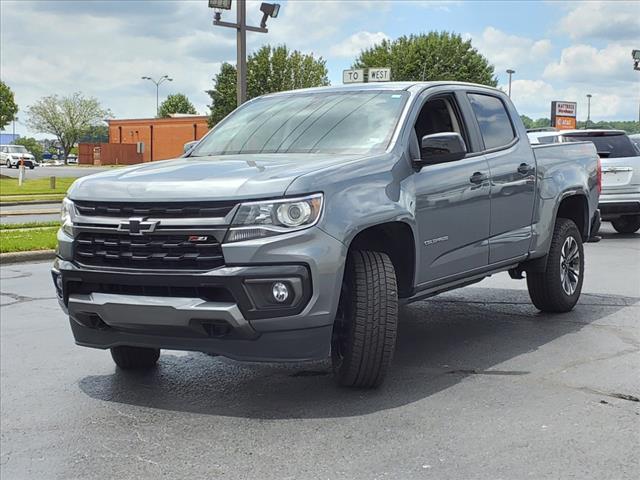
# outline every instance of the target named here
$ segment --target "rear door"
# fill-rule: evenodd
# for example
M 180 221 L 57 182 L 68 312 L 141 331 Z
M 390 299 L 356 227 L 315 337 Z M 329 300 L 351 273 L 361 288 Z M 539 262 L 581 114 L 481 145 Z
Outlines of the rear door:
M 489 246 L 489 263 L 493 264 L 519 257 L 528 253 L 532 237 L 532 222 L 535 198 L 536 168 L 535 158 L 528 141 L 521 140 L 511 116 L 510 108 L 497 94 L 469 91 L 466 96 L 471 105 L 483 143 L 483 152 L 488 162 L 491 178 L 491 191 L 490 195 L 491 211 Z

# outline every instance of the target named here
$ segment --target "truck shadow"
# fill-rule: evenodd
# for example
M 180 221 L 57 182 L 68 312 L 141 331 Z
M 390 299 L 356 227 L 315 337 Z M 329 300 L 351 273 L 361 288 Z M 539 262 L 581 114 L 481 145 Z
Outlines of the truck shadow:
M 494 367 L 580 329 L 637 302 L 637 298 L 583 294 L 580 302 L 574 311 L 563 315 L 547 315 L 538 313 L 530 303 L 526 290 L 467 288 L 402 308 L 397 350 L 392 369 L 386 383 L 378 390 L 354 390 L 335 386 L 328 363 L 283 365 L 265 364 L 247 364 L 197 353 L 177 355 L 163 354 L 156 370 L 146 373 L 128 373 L 116 370 L 114 374 L 84 377 L 78 384 L 86 395 L 99 400 L 166 410 L 211 415 L 266 419 L 321 418 L 356 416 L 399 407 L 423 399 L 455 385 L 472 375 L 526 376 L 531 373 L 525 369 L 507 370 Z

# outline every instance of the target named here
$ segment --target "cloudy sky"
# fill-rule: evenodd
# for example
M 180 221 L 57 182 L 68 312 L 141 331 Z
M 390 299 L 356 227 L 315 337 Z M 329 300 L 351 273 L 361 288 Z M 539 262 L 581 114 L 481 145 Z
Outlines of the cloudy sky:
M 592 119 L 637 119 L 640 96 L 640 72 L 632 71 L 631 50 L 640 47 L 640 2 L 605 1 L 601 2 L 362 1 L 352 0 L 332 1 L 283 0 L 279 18 L 269 20 L 269 34 L 248 33 L 249 52 L 266 43 L 286 43 L 289 47 L 326 58 L 332 84 L 340 83 L 342 70 L 349 67 L 359 51 L 385 38 L 436 30 L 455 31 L 472 40 L 473 45 L 495 65 L 501 87 L 507 83 L 506 68 L 514 68 L 513 99 L 520 112 L 535 118 L 549 115 L 551 100 L 579 101 L 578 117 L 586 118 L 585 94 L 592 93 Z M 0 77 L 14 90 L 20 109 L 44 95 L 79 92 L 96 97 L 119 118 L 154 116 L 155 110 L 155 86 L 139 77 L 169 75 L 175 80 L 161 86 L 161 97 L 178 91 L 187 94 L 200 113 L 207 114 L 209 99 L 205 92 L 223 61 L 235 62 L 235 31 L 212 26 L 213 11 L 207 8 L 207 0 L 29 1 L 0 0 Z M 259 2 L 248 2 L 249 21 L 254 25 L 260 22 Z M 16 126 L 17 133 L 31 134 L 20 120 Z M 234 10 L 224 13 L 224 19 L 234 21 Z

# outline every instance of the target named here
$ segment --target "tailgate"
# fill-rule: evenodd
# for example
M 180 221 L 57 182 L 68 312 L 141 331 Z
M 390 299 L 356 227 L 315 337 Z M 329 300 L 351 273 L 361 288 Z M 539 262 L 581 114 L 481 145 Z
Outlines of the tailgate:
M 640 185 L 640 156 L 636 157 L 610 158 L 602 158 L 602 181 L 603 189 L 611 191 L 621 190 L 625 190 L 632 186 L 636 186 Z

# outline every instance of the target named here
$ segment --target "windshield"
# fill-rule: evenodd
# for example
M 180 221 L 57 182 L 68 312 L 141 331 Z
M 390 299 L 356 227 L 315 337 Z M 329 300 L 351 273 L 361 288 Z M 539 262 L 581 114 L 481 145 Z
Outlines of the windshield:
M 27 149 L 23 146 L 9 146 L 8 148 L 8 152 L 11 153 L 28 153 Z
M 591 134 L 589 135 L 566 135 L 567 140 L 576 142 L 581 141 L 589 141 L 593 142 L 599 155 L 606 158 L 617 158 L 638 156 L 638 153 L 632 144 L 628 136 L 624 134 Z
M 385 151 L 390 141 L 408 95 L 405 91 L 369 91 L 365 92 L 333 92 L 296 94 L 258 99 L 235 111 L 221 123 L 195 147 L 190 156 L 263 153 L 307 153 L 356 154 L 379 153 Z

